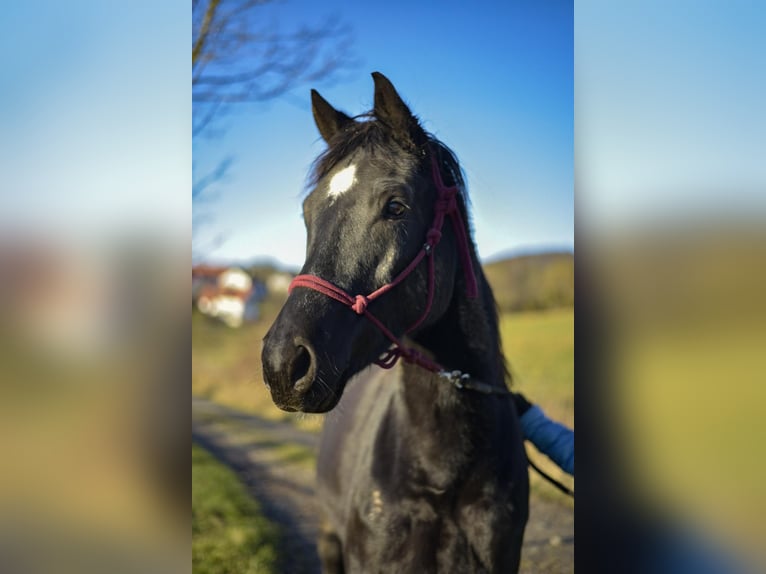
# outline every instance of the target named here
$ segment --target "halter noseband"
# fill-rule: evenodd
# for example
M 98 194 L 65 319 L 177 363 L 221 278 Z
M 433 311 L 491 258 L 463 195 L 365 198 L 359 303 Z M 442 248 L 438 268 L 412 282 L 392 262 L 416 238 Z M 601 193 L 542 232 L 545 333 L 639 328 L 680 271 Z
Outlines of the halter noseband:
M 404 333 L 410 333 L 423 323 L 430 312 L 433 302 L 435 286 L 435 276 L 433 252 L 440 241 L 445 216 L 449 216 L 457 239 L 459 256 L 464 270 L 467 297 L 476 299 L 478 292 L 466 229 L 457 202 L 458 186 L 447 187 L 443 182 L 436 158 L 432 151 L 431 155 L 432 175 L 437 192 L 434 210 L 434 216 L 431 226 L 426 234 L 426 240 L 422 248 L 406 268 L 390 282 L 382 286 L 368 295 L 352 295 L 330 282 L 315 275 L 303 274 L 295 277 L 289 287 L 289 292 L 298 287 L 313 289 L 347 306 L 359 315 L 364 315 L 394 344 L 382 357 L 373 362 L 384 369 L 391 369 L 400 358 L 436 373 L 445 373 L 444 369 L 437 363 L 411 348 L 404 347 L 399 339 L 376 317 L 367 308 L 370 303 L 392 289 L 412 273 L 423 258 L 428 257 L 428 290 L 426 307 L 423 313 Z

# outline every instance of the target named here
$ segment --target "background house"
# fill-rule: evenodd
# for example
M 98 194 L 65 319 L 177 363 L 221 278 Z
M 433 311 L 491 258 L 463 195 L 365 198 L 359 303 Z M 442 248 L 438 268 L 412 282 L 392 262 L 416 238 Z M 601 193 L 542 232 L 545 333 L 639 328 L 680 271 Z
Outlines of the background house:
M 201 313 L 218 319 L 231 327 L 240 327 L 244 322 L 257 320 L 260 314 L 258 304 L 265 296 L 266 290 L 262 283 L 254 281 L 248 273 L 237 267 L 199 265 L 192 268 L 192 298 L 193 302 Z

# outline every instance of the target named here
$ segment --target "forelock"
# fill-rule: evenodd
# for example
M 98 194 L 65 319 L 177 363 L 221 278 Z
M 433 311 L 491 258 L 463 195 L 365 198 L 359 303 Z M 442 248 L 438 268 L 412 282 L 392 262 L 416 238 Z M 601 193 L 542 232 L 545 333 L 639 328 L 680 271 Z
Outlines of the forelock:
M 325 151 L 313 162 L 308 181 L 307 190 L 315 188 L 322 179 L 328 175 L 342 162 L 353 154 L 359 152 L 375 155 L 379 162 L 389 162 L 393 168 L 401 158 L 403 152 L 415 152 L 425 155 L 428 148 L 434 153 L 440 165 L 446 185 L 457 185 L 464 199 L 468 201 L 466 190 L 464 175 L 455 155 L 448 147 L 431 134 L 426 133 L 427 142 L 423 148 L 415 150 L 405 150 L 390 134 L 385 125 L 376 120 L 372 111 L 353 118 L 355 121 L 333 138 Z

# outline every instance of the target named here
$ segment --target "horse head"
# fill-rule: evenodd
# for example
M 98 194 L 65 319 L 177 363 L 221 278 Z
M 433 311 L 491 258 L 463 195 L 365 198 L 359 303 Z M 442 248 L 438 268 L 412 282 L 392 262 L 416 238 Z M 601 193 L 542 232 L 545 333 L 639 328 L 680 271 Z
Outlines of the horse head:
M 302 204 L 307 233 L 306 259 L 297 282 L 265 338 L 262 355 L 264 379 L 276 405 L 287 411 L 327 412 L 337 404 L 348 380 L 386 352 L 394 339 L 430 325 L 447 310 L 455 287 L 458 264 L 457 251 L 465 226 L 435 225 L 451 209 L 465 215 L 462 174 L 452 152 L 424 130 L 385 75 L 374 73 L 374 110 L 353 118 L 335 109 L 312 89 L 312 111 L 317 128 L 329 148 L 314 162 L 310 192 Z M 451 198 L 439 195 L 445 183 L 457 191 Z M 364 316 L 369 312 L 381 325 Z

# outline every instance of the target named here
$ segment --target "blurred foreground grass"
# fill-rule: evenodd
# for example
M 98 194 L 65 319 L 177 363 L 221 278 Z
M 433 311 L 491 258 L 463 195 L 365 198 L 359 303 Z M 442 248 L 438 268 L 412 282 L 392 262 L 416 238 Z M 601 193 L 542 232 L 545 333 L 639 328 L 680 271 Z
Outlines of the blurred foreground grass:
M 701 526 L 718 541 L 742 556 L 750 555 L 764 566 L 766 557 L 760 534 L 765 530 L 766 504 L 763 488 L 766 474 L 761 442 L 766 433 L 764 373 L 766 369 L 766 266 L 766 240 L 761 222 L 755 229 L 740 221 L 736 230 L 709 221 L 707 227 L 632 235 L 602 243 L 592 284 L 600 285 L 610 349 L 607 368 L 609 380 L 597 390 L 600 405 L 608 408 L 611 438 L 617 443 L 621 470 L 631 481 L 630 489 L 641 505 Z
M 233 472 L 215 459 L 211 454 L 197 445 L 192 445 L 192 565 L 194 574 L 263 574 L 276 573 L 277 552 L 276 547 L 278 535 L 277 528 L 260 515 L 258 505 L 248 494 Z

